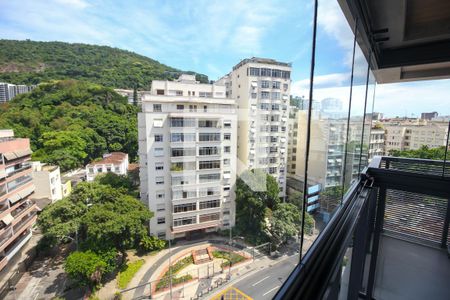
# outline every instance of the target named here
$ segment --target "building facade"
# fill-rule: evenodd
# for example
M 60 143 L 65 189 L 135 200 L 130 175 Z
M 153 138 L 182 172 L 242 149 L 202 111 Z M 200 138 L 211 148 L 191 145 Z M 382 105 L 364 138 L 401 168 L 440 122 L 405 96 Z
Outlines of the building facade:
M 405 122 L 395 123 L 391 122 L 383 125 L 385 132 L 385 155 L 387 155 L 393 150 L 397 150 L 401 151 L 408 150 L 415 150 L 419 149 L 423 146 L 426 146 L 430 148 L 435 148 L 446 145 L 446 143 L 448 132 L 448 122 L 430 121 L 422 121 L 403 123 Z
M 34 192 L 35 188 L 31 173 L 32 171 L 30 161 L 31 152 L 29 139 L 18 138 L 14 138 L 10 131 L 6 132 L 0 130 L 0 272 L 8 266 L 8 263 L 14 256 L 26 243 L 32 236 L 31 228 L 36 220 L 36 215 L 37 207 L 29 198 Z
M 384 150 L 385 147 L 384 142 L 385 144 L 384 135 L 384 129 L 380 128 L 372 128 L 370 132 L 369 148 L 368 155 L 369 163 L 373 157 L 376 156 L 380 156 L 384 155 L 385 149 Z
M 261 169 L 277 179 L 280 189 L 280 197 L 284 197 L 286 193 L 287 149 L 289 105 L 291 81 L 290 77 L 292 64 L 280 62 L 271 59 L 255 58 L 245 59 L 235 66 L 231 72 L 218 81 L 227 85 L 227 97 L 236 99 L 238 111 L 238 140 L 237 144 L 238 166 L 238 174 L 250 169 Z
M 128 154 L 121 152 L 114 152 L 110 153 L 104 154 L 102 159 L 91 163 L 86 166 L 86 180 L 89 182 L 94 180 L 97 175 L 106 173 L 110 172 L 114 173 L 118 175 L 126 175 L 127 173 L 129 163 Z
M 181 75 L 177 81 L 153 81 L 151 94 L 142 96 L 142 113 L 138 114 L 141 199 L 156 216 L 150 220 L 150 233 L 161 238 L 189 238 L 194 235 L 234 226 L 235 197 L 234 190 L 236 170 L 237 117 L 234 99 L 226 98 L 225 86 L 220 84 L 202 84 L 196 81 L 194 75 Z
M 20 94 L 29 92 L 37 86 L 33 85 L 29 86 L 25 85 L 17 85 L 6 83 L 0 82 L 0 103 L 3 103 L 9 101 L 15 97 L 15 96 Z
M 32 174 L 35 186 L 35 191 L 32 197 L 34 199 L 49 199 L 52 203 L 59 200 L 63 199 L 63 187 L 61 181 L 60 168 L 57 166 L 42 164 L 39 162 L 33 162 L 32 165 L 33 170 Z M 65 193 L 67 195 L 67 188 Z

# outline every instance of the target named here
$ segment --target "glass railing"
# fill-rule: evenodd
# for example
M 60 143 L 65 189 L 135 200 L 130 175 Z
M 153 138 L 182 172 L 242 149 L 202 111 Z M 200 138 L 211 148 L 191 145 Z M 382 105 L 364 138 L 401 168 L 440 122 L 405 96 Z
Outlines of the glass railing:
M 282 287 L 274 299 L 323 299 L 356 299 L 360 296 L 371 300 L 378 288 L 383 288 L 377 279 L 377 270 L 384 261 L 378 258 L 382 246 L 381 239 L 388 237 L 401 241 L 408 240 L 404 247 L 412 247 L 417 244 L 446 249 L 450 246 L 449 232 L 450 212 L 450 178 L 442 175 L 443 161 L 412 159 L 403 159 L 388 157 L 375 157 L 356 183 L 352 185 L 344 196 L 342 205 L 338 206 L 335 213 L 299 264 Z M 389 285 L 393 286 L 397 283 L 393 281 Z M 423 277 L 422 280 L 432 280 Z M 414 265 L 415 261 L 411 261 L 410 264 Z

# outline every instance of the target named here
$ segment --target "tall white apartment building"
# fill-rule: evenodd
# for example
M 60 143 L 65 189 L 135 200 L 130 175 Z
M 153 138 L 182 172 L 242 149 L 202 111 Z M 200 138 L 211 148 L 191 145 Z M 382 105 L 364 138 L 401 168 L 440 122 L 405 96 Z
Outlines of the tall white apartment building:
M 138 114 L 141 198 L 155 214 L 150 223 L 150 233 L 164 239 L 173 238 L 189 237 L 206 232 L 229 228 L 234 225 L 235 217 L 234 190 L 236 171 L 237 116 L 234 99 L 226 98 L 226 86 L 219 84 L 202 84 L 196 81 L 194 75 L 181 75 L 177 81 L 152 81 L 151 94 L 144 94 L 142 100 L 142 113 Z
M 254 58 L 245 59 L 236 65 L 230 73 L 219 80 L 227 86 L 227 96 L 236 99 L 238 111 L 238 144 L 237 149 L 239 174 L 245 170 L 252 169 L 262 169 L 276 178 L 280 188 L 280 197 L 284 197 L 286 188 L 287 141 L 288 134 L 287 130 L 289 113 L 289 104 L 291 80 L 291 64 L 276 61 L 272 59 Z

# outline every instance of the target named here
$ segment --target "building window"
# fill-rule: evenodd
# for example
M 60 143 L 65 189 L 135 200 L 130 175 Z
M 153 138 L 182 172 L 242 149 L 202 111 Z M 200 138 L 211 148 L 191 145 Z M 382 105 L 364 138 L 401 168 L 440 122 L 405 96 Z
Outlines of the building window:
M 196 156 L 196 149 L 194 148 L 172 148 L 171 151 L 171 156 L 173 157 L 190 156 Z
M 220 179 L 220 174 L 218 173 L 214 173 L 216 174 L 203 174 L 199 175 L 199 182 L 201 183 L 212 182 L 219 181 Z
M 196 216 L 190 216 L 192 217 L 188 217 L 178 218 L 173 220 L 173 226 L 175 227 L 187 225 L 194 224 L 198 223 L 196 221 Z
M 220 207 L 220 200 L 218 199 L 214 199 L 216 200 L 201 201 L 200 204 L 200 209 L 204 209 L 215 208 Z
M 165 217 L 158 217 L 157 220 L 157 224 L 165 224 Z
M 160 104 L 153 104 L 153 112 L 162 112 L 162 105 Z
M 158 238 L 161 239 L 165 239 L 166 237 L 166 236 L 165 232 L 158 232 L 157 235 Z
M 176 106 L 177 110 L 184 110 L 184 105 L 178 105 Z
M 229 133 L 224 133 L 224 140 L 231 140 L 231 134 Z
M 197 112 L 197 105 L 189 105 L 189 111 L 192 112 Z
M 226 120 L 223 122 L 224 128 L 231 128 L 231 121 L 230 120 Z
M 164 155 L 164 149 L 162 148 L 154 148 L 154 157 L 160 157 Z
M 230 153 L 231 151 L 231 147 L 229 146 L 224 146 L 224 153 Z
M 199 150 L 199 154 L 200 156 L 217 155 L 219 154 L 219 147 L 200 147 Z
M 207 112 L 207 107 L 206 104 L 203 108 L 204 112 Z
M 283 77 L 282 76 L 282 72 L 281 70 L 273 69 L 272 72 L 272 77 L 279 78 Z
M 98 168 L 97 169 L 97 173 L 101 173 L 102 172 L 102 168 L 100 167 Z
M 157 185 L 161 185 L 164 184 L 164 178 L 163 176 L 159 176 L 155 178 L 155 182 Z
M 283 90 L 286 91 L 288 90 L 289 85 L 285 83 L 283 85 Z
M 164 95 L 164 90 L 160 89 L 157 89 L 156 92 L 157 95 Z
M 257 93 L 251 93 L 251 97 L 252 99 L 256 99 L 257 97 Z
M 230 210 L 224 210 L 223 213 L 223 215 L 230 215 Z
M 261 88 L 270 88 L 270 81 L 261 81 L 261 85 L 260 83 Z
M 216 169 L 220 168 L 220 160 L 216 160 L 214 161 L 200 161 L 199 164 L 199 168 L 200 170 L 207 169 Z
M 160 171 L 164 170 L 164 163 L 160 162 L 156 163 L 155 164 L 155 169 L 156 171 Z
M 172 133 L 171 136 L 171 141 L 174 142 L 195 142 L 196 138 L 196 134 L 194 133 Z
M 255 68 L 251 67 L 250 69 L 249 67 L 249 75 L 252 76 L 260 76 L 260 70 L 259 68 Z
M 199 133 L 199 141 L 203 142 L 210 141 L 220 141 L 220 133 Z
M 155 209 L 159 212 L 165 211 L 165 204 L 163 203 L 159 203 L 158 205 L 157 203 L 157 209 Z
M 171 127 L 196 127 L 196 124 L 195 119 L 191 118 L 171 118 Z
M 224 167 L 225 166 L 229 166 L 230 164 L 230 159 L 224 159 L 223 162 Z
M 156 193 L 156 198 L 159 199 L 164 199 L 165 195 L 165 193 L 161 191 Z
M 272 70 L 268 68 L 261 68 L 260 71 L 260 75 L 263 76 L 270 77 L 272 73 Z
M 280 89 L 281 83 L 282 82 L 277 81 L 273 81 L 272 84 L 272 88 L 275 89 Z
M 200 220 L 200 223 L 208 222 L 218 220 L 220 219 L 220 214 L 218 213 L 214 213 L 212 214 L 208 214 L 200 215 L 199 222 Z
M 270 99 L 270 92 L 264 91 L 262 91 L 261 94 L 260 98 L 263 99 Z
M 216 120 L 199 120 L 198 122 L 198 126 L 204 128 L 216 128 L 218 124 L 218 121 Z
M 163 136 L 162 134 L 158 134 L 154 136 L 154 141 L 157 142 L 163 142 Z
M 174 205 L 174 213 L 181 213 L 185 212 L 194 211 L 197 209 L 196 204 L 197 203 L 188 203 L 186 204 Z
M 280 92 L 272 92 L 271 97 L 272 95 L 272 100 L 279 100 L 281 99 L 281 95 Z

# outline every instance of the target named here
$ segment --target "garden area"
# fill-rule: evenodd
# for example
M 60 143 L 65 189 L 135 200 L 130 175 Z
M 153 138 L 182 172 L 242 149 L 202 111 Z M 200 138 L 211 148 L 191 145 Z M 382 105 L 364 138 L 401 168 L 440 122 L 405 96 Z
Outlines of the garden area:
M 182 259 L 177 262 L 167 270 L 159 281 L 156 286 L 156 291 L 158 291 L 169 287 L 170 285 L 170 277 L 172 274 L 172 286 L 189 281 L 190 280 L 194 278 L 189 274 L 177 277 L 176 275 L 182 270 L 191 265 L 194 263 L 192 255 L 190 255 Z
M 232 266 L 238 263 L 246 260 L 247 258 L 241 255 L 234 252 L 232 252 L 221 250 L 214 250 L 212 253 L 215 259 L 216 258 L 225 260 L 221 265 L 222 269 L 224 267 Z

